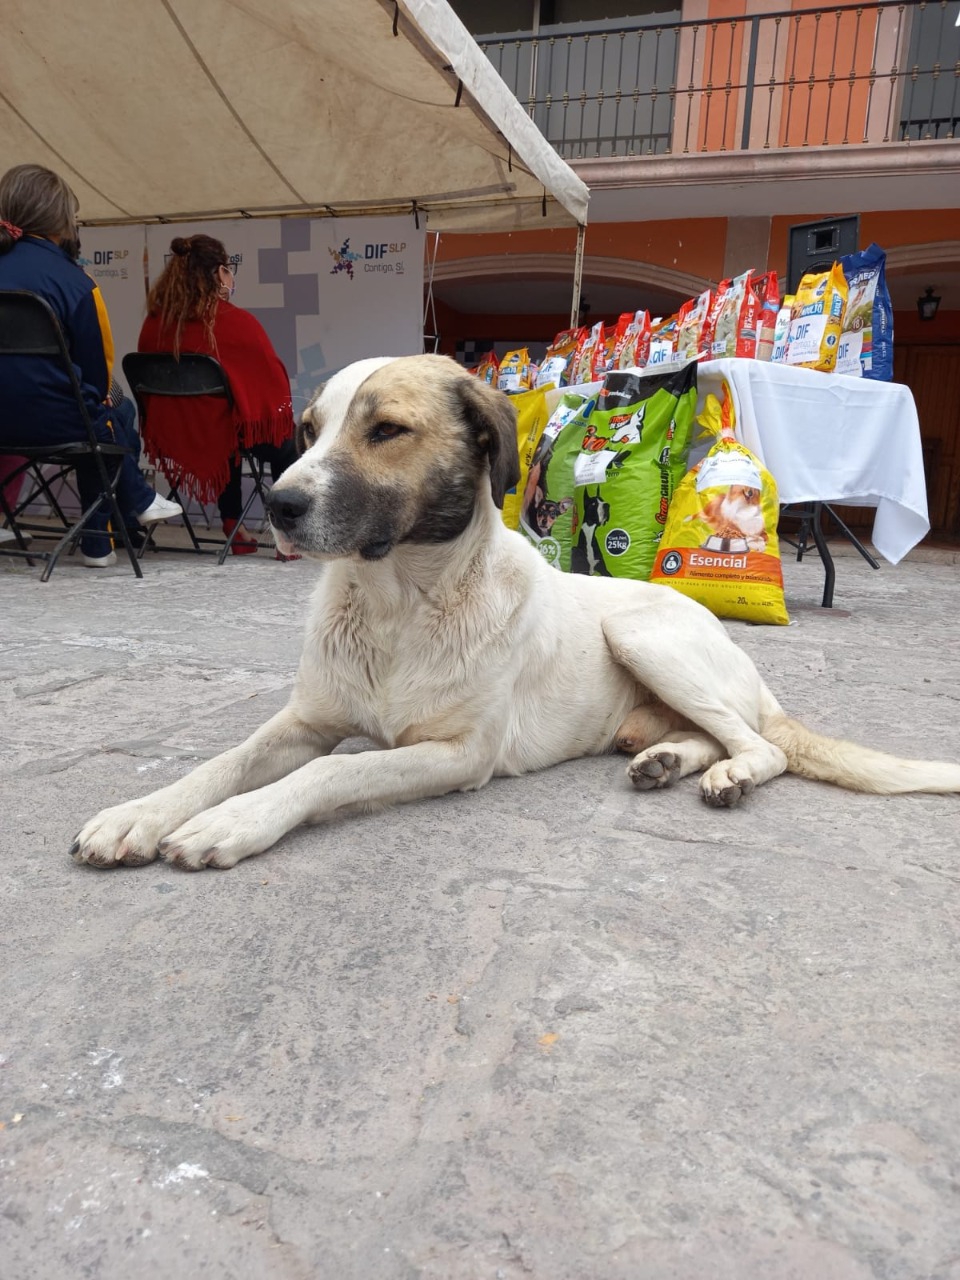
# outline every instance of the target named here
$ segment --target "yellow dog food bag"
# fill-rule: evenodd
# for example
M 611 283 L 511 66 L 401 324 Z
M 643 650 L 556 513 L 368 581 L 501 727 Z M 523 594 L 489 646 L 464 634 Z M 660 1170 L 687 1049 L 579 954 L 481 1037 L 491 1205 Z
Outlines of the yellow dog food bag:
M 779 506 L 776 482 L 756 456 L 735 439 L 733 402 L 729 387 L 724 381 L 722 403 L 710 394 L 698 421 L 717 440 L 703 459 L 687 473 L 674 492 L 650 581 L 673 588 L 705 605 L 715 616 L 784 626 L 790 622 L 784 602 L 782 571 L 777 536 Z
M 543 388 L 509 396 L 517 414 L 517 436 L 521 475 L 516 488 L 509 491 L 505 496 L 502 512 L 503 522 L 514 531 L 519 529 L 522 500 L 533 457 L 549 417 L 547 395 Z
M 834 263 L 829 272 L 804 274 L 797 290 L 791 313 L 786 360 L 787 364 L 828 372 L 835 371 L 848 295 L 848 285 L 839 263 Z

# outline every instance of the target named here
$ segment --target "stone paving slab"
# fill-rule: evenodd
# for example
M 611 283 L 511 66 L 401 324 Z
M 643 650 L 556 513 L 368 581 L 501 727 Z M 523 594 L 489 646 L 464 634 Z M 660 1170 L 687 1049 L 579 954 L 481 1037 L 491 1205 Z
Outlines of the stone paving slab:
M 0 982 L 0 1274 L 6 1280 L 247 1277 L 426 1280 L 956 1280 L 960 1275 L 959 797 L 862 797 L 796 778 L 776 779 L 731 813 L 703 806 L 692 778 L 658 795 L 634 793 L 617 757 L 574 762 L 541 774 L 291 834 L 274 850 L 227 873 L 186 874 L 163 864 L 106 872 L 74 866 L 65 852 L 80 822 L 105 805 L 157 788 L 242 737 L 283 704 L 297 660 L 304 607 L 317 569 L 255 557 L 223 566 L 165 554 L 148 558 L 139 584 L 124 567 L 96 573 L 65 563 L 44 586 L 36 569 L 0 561 Z M 955 564 L 921 556 L 878 572 L 843 554 L 833 614 L 817 608 L 822 582 L 816 561 L 786 563 L 790 628 L 731 627 L 788 709 L 815 727 L 903 754 L 960 760 L 960 574 Z

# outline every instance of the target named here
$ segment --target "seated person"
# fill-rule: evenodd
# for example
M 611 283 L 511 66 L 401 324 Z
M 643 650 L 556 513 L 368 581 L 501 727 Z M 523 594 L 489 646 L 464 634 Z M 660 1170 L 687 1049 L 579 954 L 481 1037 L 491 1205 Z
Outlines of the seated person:
M 234 289 L 234 272 L 222 243 L 205 234 L 172 239 L 168 262 L 151 289 L 138 345 L 140 352 L 191 352 L 211 355 L 222 365 L 233 394 L 234 406 L 213 397 L 195 400 L 154 397 L 144 427 L 145 447 L 179 487 L 183 485 L 201 504 L 217 499 L 224 531 L 228 536 L 237 528 L 232 548 L 234 555 L 257 551 L 257 544 L 244 527 L 236 528 L 242 509 L 239 443 L 269 465 L 274 482 L 296 458 L 292 404 L 288 374 L 256 317 L 229 302 Z
M 119 462 L 117 501 L 128 525 L 145 525 L 181 514 L 181 507 L 158 496 L 148 485 L 138 465 L 140 442 L 135 425 L 135 409 L 131 402 L 109 403 L 114 343 L 100 290 L 75 261 L 79 248 L 76 220 L 78 201 L 64 179 L 40 165 L 22 164 L 9 169 L 0 180 L 0 290 L 27 290 L 44 298 L 58 317 L 95 431 L 103 443 L 116 443 L 134 450 Z M 68 374 L 52 358 L 7 356 L 0 358 L 0 443 L 9 446 L 53 446 L 89 440 Z M 110 509 L 101 506 L 80 536 L 83 564 L 100 568 L 117 562 L 109 532 Z M 94 503 L 100 491 L 99 471 L 92 457 L 77 460 L 75 470 L 81 501 L 85 509 Z M 108 467 L 117 465 L 116 459 L 106 459 Z

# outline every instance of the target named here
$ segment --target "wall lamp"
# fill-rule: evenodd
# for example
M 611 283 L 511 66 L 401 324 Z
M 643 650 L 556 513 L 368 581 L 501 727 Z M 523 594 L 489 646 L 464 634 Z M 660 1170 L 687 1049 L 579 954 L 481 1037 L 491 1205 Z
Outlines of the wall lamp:
M 942 297 L 934 294 L 933 286 L 927 286 L 925 294 L 917 299 L 917 305 L 920 321 L 932 321 L 936 317 Z

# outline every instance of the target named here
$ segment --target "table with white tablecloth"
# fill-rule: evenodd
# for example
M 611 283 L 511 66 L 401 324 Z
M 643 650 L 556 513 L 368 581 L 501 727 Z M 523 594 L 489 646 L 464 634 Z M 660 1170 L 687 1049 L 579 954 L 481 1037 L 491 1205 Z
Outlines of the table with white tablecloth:
M 823 562 L 826 576 L 823 605 L 829 607 L 833 597 L 834 565 L 820 526 L 820 508 L 832 503 L 876 508 L 871 540 L 878 553 L 894 565 L 930 531 L 919 420 L 912 394 L 907 386 L 746 359 L 718 359 L 698 364 L 699 410 L 710 392 L 721 398 L 724 381 L 732 388 L 737 437 L 758 456 L 776 480 L 781 507 L 800 509 L 804 520 L 801 548 L 809 531 Z M 875 568 L 880 566 L 833 512 L 845 535 Z M 692 450 L 691 461 L 696 461 L 709 448 L 709 441 Z M 599 391 L 599 384 L 575 390 Z
M 711 392 L 720 397 L 724 378 L 733 392 L 737 437 L 760 458 L 776 480 L 781 504 L 826 503 L 876 507 L 871 539 L 878 553 L 894 565 L 930 531 L 920 431 L 913 395 L 906 386 L 745 359 L 721 359 L 701 364 L 697 372 L 701 398 Z

